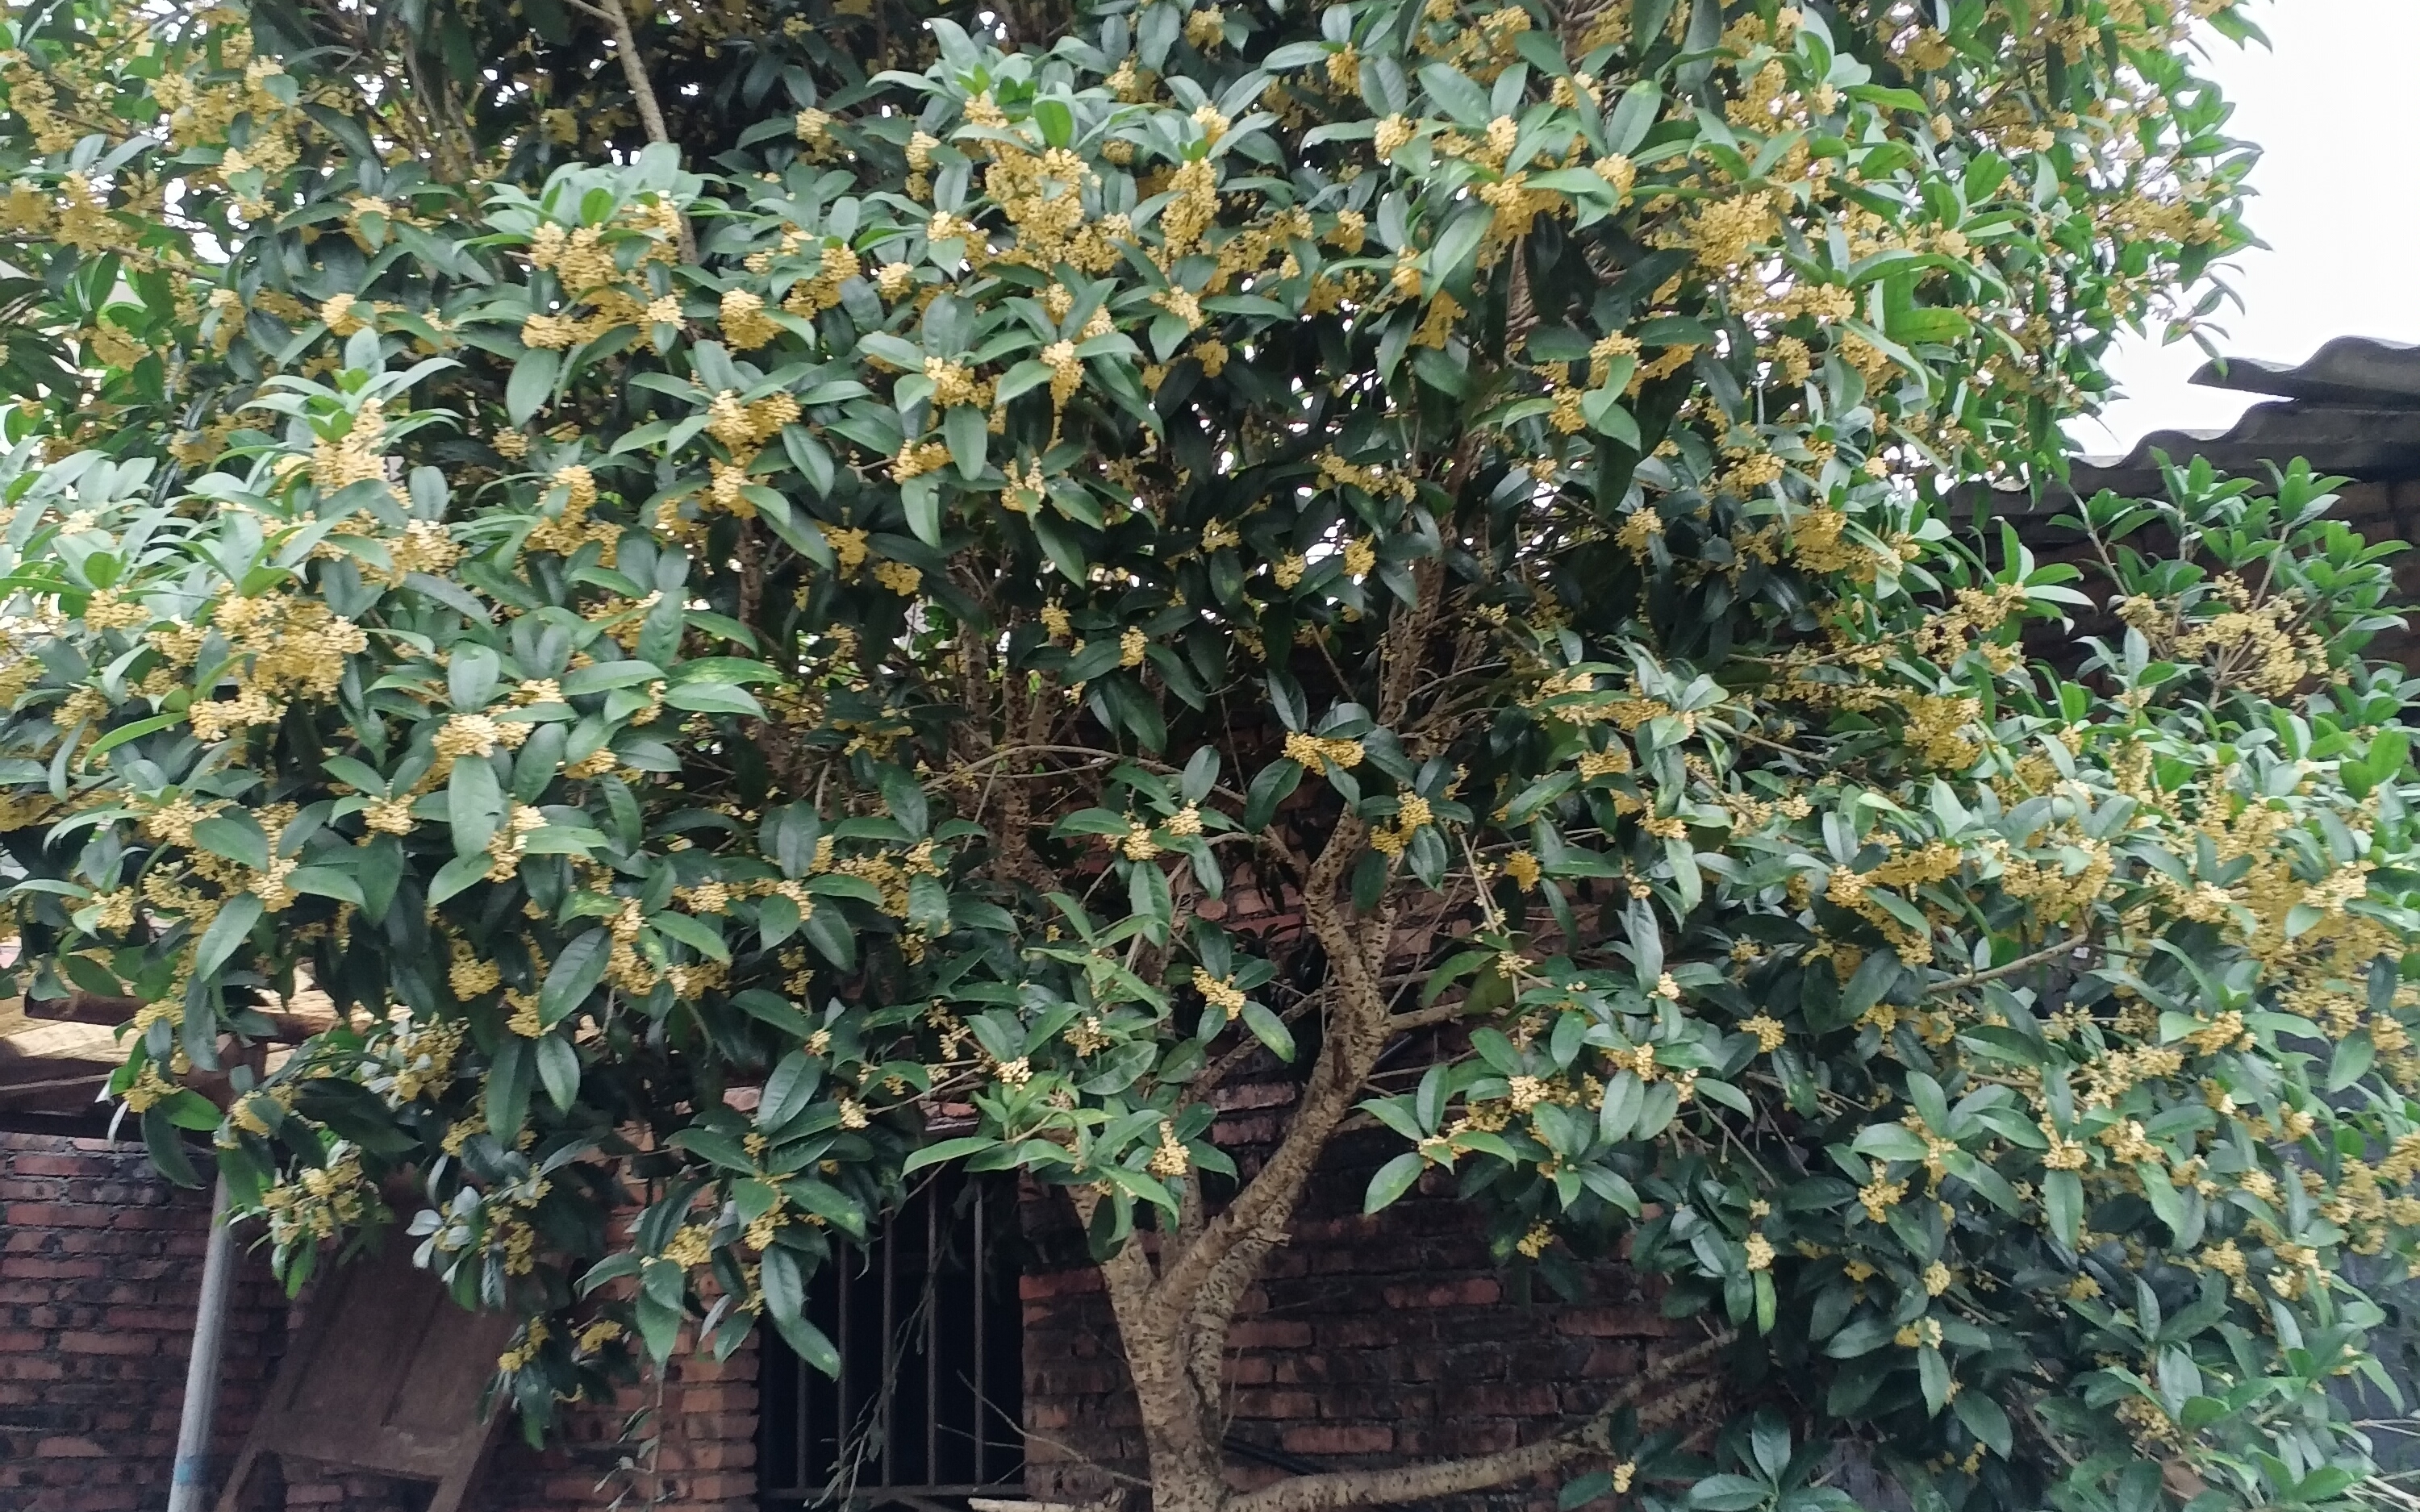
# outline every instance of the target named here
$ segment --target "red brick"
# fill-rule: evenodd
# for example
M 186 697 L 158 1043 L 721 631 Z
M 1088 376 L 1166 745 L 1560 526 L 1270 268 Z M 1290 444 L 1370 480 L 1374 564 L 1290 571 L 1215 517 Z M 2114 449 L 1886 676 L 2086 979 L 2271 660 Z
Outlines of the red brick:
M 1234 1391 L 1232 1399 L 1232 1412 L 1234 1417 L 1257 1419 L 1313 1419 L 1322 1415 L 1322 1399 L 1318 1394 L 1298 1391 L 1255 1390 Z
M 34 1453 L 37 1458 L 103 1458 L 107 1453 L 101 1445 L 87 1439 L 60 1436 L 42 1439 L 37 1443 Z
M 94 1354 L 136 1355 L 159 1352 L 163 1340 L 155 1335 L 102 1332 L 70 1332 L 61 1335 L 56 1347 L 64 1354 Z
M 1383 1296 L 1389 1307 L 1428 1307 L 1481 1306 L 1496 1304 L 1501 1300 L 1501 1284 L 1494 1276 L 1472 1276 L 1460 1281 L 1424 1286 L 1394 1286 L 1384 1288 Z
M 91 1175 L 93 1165 L 87 1157 L 40 1153 L 28 1150 L 18 1153 L 8 1163 L 11 1169 L 20 1174 L 29 1176 L 77 1177 Z
M 1575 1309 L 1565 1311 L 1556 1321 L 1556 1328 L 1563 1334 L 1591 1337 L 1660 1337 L 1671 1333 L 1671 1323 L 1647 1307 Z
M 1391 1428 L 1375 1426 L 1322 1426 L 1289 1427 L 1280 1436 L 1281 1446 L 1290 1453 L 1312 1455 L 1346 1455 L 1385 1453 L 1394 1447 L 1394 1433 Z
M 1312 1342 L 1313 1327 L 1308 1322 L 1287 1320 L 1261 1319 L 1235 1323 L 1230 1331 L 1229 1343 L 1231 1348 L 1240 1350 L 1305 1348 Z

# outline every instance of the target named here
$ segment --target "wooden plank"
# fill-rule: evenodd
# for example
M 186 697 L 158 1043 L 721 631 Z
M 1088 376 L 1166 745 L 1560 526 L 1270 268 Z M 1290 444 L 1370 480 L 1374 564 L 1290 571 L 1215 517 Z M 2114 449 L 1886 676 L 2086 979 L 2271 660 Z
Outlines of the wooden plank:
M 87 1111 L 122 1057 L 114 1034 L 110 1028 L 94 1026 L 49 1023 L 26 1018 L 17 999 L 0 1000 L 0 1111 L 73 1114 Z
M 63 999 L 25 999 L 22 1011 L 27 1020 L 71 1023 L 114 1028 L 129 1021 L 147 1005 L 140 999 L 103 996 L 77 992 Z M 280 1001 L 272 995 L 255 1009 L 271 1022 L 279 1040 L 295 1042 L 333 1026 L 337 1020 L 333 1004 L 324 995 L 306 990 L 298 992 L 290 1005 Z
M 386 1255 L 363 1257 L 329 1276 L 280 1372 L 219 1504 L 220 1512 L 235 1512 L 253 1465 L 261 1454 L 290 1456 L 341 1468 L 441 1482 L 440 1501 L 458 1500 L 493 1427 L 476 1416 L 479 1398 L 516 1324 L 506 1314 L 464 1312 L 453 1303 L 434 1277 L 411 1266 L 407 1243 L 396 1237 Z

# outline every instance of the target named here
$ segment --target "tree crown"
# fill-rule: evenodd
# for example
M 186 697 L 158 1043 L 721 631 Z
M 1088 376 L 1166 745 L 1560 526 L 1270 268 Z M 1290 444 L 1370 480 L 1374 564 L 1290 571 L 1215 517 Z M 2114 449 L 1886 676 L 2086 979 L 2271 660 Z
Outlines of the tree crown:
M 2326 1394 L 2381 1315 L 2339 1256 L 2409 1257 L 2419 1202 L 2404 683 L 2361 659 L 2387 579 L 2305 469 L 2262 490 L 2180 470 L 2167 501 L 2077 500 L 2055 563 L 1947 485 L 2054 468 L 2056 423 L 2093 402 L 2112 334 L 2201 299 L 2211 260 L 2242 243 L 2223 105 L 2185 63 L 2190 13 L 2241 34 L 2231 8 L 2163 0 L 1807 5 L 1614 0 L 1592 10 L 1354 0 L 1325 8 L 659 8 L 523 5 L 38 9 L 12 19 L 0 139 L 19 329 L 8 345 L 6 836 L 29 990 L 138 999 L 118 1092 L 172 1173 L 201 1128 L 297 1282 L 333 1239 L 398 1219 L 463 1300 L 532 1317 L 502 1370 L 530 1421 L 639 1345 L 735 1348 L 761 1315 L 824 1364 L 801 1283 L 938 1161 L 1019 1172 L 1074 1200 L 1108 1274 L 1165 1504 L 1303 1512 L 1587 1467 L 1566 1492 L 1716 1509 L 1808 1503 L 1823 1445 L 1865 1437 L 1948 1501 L 2136 1510 L 2184 1484 L 2218 1504 L 2334 1500 L 2366 1463 Z M 1616 1411 L 1560 1440 L 1395 1483 L 1311 1475 L 1234 1498 L 1217 1473 L 1218 1365 L 1228 1321 L 1337 1133 L 1365 1122 L 1404 1140 L 1366 1194 L 1375 1211 L 1441 1168 L 1487 1211 L 1500 1256 L 1556 1279 L 1617 1243 L 1728 1343 L 1716 1447 Z M 1298 1080 L 1293 1124 L 1247 1174 L 1211 1136 L 1217 1087 L 1244 1075 Z M 244 1051 L 306 979 L 351 1015 L 266 1072 Z M 178 1083 L 229 1066 L 225 1110 Z

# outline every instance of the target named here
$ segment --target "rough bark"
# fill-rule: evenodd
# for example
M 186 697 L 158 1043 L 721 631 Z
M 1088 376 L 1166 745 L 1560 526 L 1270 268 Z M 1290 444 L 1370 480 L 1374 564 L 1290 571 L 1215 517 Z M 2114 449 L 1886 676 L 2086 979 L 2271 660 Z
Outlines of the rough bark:
M 1351 903 L 1346 880 L 1369 835 L 1364 822 L 1349 813 L 1340 819 L 1311 860 L 1279 841 L 1263 847 L 1298 881 L 1305 929 L 1325 961 L 1320 1048 L 1287 1128 L 1257 1173 L 1219 1213 L 1202 1211 L 1199 1183 L 1189 1183 L 1182 1220 L 1157 1236 L 1133 1238 L 1101 1266 L 1140 1411 L 1153 1486 L 1153 1512 L 1318 1512 L 1449 1495 L 1504 1485 L 1608 1451 L 1607 1428 L 1614 1415 L 1648 1387 L 1669 1381 L 1724 1342 L 1709 1340 L 1654 1363 L 1590 1421 L 1558 1437 L 1499 1453 L 1408 1466 L 1295 1476 L 1246 1495 L 1231 1491 L 1224 1477 L 1222 1397 L 1227 1341 L 1234 1316 L 1274 1250 L 1282 1244 L 1323 1154 L 1355 1109 L 1387 1044 L 1414 1025 L 1394 1011 L 1393 994 L 1409 978 L 1388 976 L 1399 910 L 1391 894 L 1365 914 Z M 1449 686 L 1457 669 L 1432 666 L 1444 595 L 1444 575 L 1435 563 L 1415 568 L 1416 601 L 1398 609 L 1381 645 L 1375 716 L 1390 730 L 1412 731 L 1426 689 Z M 1700 1381 L 1664 1393 L 1651 1412 L 1667 1419 L 1700 1406 L 1714 1388 Z M 1089 1225 L 1099 1196 L 1087 1189 L 1077 1195 L 1078 1214 Z M 1471 462 L 1466 453 L 1449 461 L 1446 478 L 1457 486 Z M 1013 797 L 1006 816 L 1021 827 L 1029 812 Z M 1432 723 L 1452 717 L 1431 699 Z
M 575 8 L 606 25 L 613 37 L 615 51 L 645 133 L 652 144 L 672 145 L 672 137 L 639 48 L 634 29 L 623 0 L 570 0 Z M 680 254 L 683 264 L 694 264 L 698 257 L 694 235 L 687 215 L 680 217 Z
M 1729 1343 L 1731 1335 L 1723 1333 L 1652 1363 L 1584 1426 L 1556 1438 L 1491 1454 L 1406 1466 L 1298 1476 L 1228 1500 L 1223 1512 L 1333 1512 L 1366 1505 L 1423 1500 L 1501 1486 L 1611 1451 L 1606 1435 L 1615 1414 L 1635 1403 L 1652 1387 L 1670 1386 L 1640 1417 L 1650 1426 L 1664 1426 L 1708 1404 L 1715 1394 L 1714 1382 L 1702 1379 L 1673 1385 L 1677 1379 Z

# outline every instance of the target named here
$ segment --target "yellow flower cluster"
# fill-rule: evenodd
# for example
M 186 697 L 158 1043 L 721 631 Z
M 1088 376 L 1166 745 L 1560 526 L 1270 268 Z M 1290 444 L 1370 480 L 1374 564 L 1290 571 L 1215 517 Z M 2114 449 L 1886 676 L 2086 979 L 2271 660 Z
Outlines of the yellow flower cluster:
M 1364 754 L 1361 743 L 1354 739 L 1318 737 L 1300 732 L 1290 732 L 1284 743 L 1283 755 L 1311 770 L 1324 772 L 1330 766 L 1342 770 L 1349 770 L 1358 765 Z

